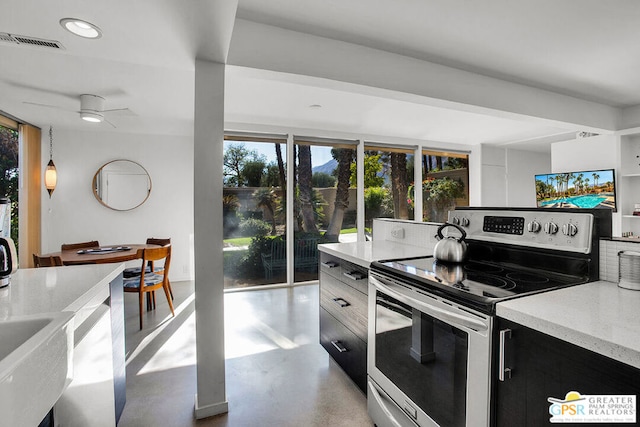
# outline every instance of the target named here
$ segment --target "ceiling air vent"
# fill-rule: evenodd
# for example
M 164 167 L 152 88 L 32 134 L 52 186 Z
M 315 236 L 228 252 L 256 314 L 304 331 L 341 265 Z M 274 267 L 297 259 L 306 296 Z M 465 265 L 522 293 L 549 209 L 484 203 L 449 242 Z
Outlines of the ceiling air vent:
M 16 35 L 7 33 L 0 33 L 0 41 L 5 42 L 16 44 L 24 45 L 28 45 L 49 48 L 60 49 L 64 49 L 63 45 L 59 41 L 40 39 L 36 38 L 27 36 Z

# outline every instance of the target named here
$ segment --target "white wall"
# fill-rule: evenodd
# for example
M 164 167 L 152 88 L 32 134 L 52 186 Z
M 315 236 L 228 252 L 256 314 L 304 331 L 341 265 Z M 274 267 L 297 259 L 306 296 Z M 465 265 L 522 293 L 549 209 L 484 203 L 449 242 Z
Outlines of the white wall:
M 616 169 L 616 179 L 619 187 L 620 141 L 620 137 L 613 135 L 599 135 L 586 138 L 579 138 L 572 140 L 554 143 L 551 147 L 552 173 L 559 173 L 577 171 L 605 169 Z M 622 229 L 622 221 L 621 208 L 612 214 L 612 232 L 614 236 L 620 236 Z M 618 187 L 617 202 L 619 207 L 624 196 Z
M 551 155 L 547 153 L 534 152 L 481 144 L 480 146 L 474 149 L 475 156 L 470 161 L 470 169 L 475 170 L 474 174 L 470 174 L 470 185 L 473 191 L 470 205 L 486 207 L 535 207 L 535 192 L 534 175 L 538 173 L 547 173 L 551 171 Z
M 506 187 L 506 149 L 499 147 L 481 145 L 481 152 L 480 156 L 481 166 L 481 202 L 480 206 L 487 207 L 502 207 L 507 206 Z
M 170 276 L 172 280 L 186 280 L 193 277 L 192 235 L 193 231 L 193 139 L 188 137 L 68 131 L 54 129 L 53 158 L 58 171 L 58 184 L 51 198 L 43 190 L 42 217 L 42 253 L 58 251 L 61 244 L 92 240 L 99 240 L 102 245 L 136 243 L 143 243 L 149 237 L 171 237 L 173 246 Z M 149 198 L 142 206 L 130 211 L 114 211 L 100 204 L 94 197 L 91 184 L 95 173 L 104 163 L 117 159 L 127 159 L 140 163 L 148 172 L 152 181 L 152 189 Z M 48 161 L 49 140 L 43 131 L 42 146 L 43 154 L 42 159 L 43 171 Z
M 527 151 L 523 150 L 506 149 L 506 198 L 507 206 L 512 207 L 536 207 L 535 174 L 551 173 L 551 154 Z
M 553 173 L 559 173 L 575 171 L 617 168 L 619 155 L 618 152 L 618 137 L 611 135 L 601 135 L 585 138 L 580 138 L 551 144 L 551 168 Z
M 474 146 L 471 150 L 469 156 L 469 202 L 470 206 L 481 206 L 482 180 L 481 146 Z

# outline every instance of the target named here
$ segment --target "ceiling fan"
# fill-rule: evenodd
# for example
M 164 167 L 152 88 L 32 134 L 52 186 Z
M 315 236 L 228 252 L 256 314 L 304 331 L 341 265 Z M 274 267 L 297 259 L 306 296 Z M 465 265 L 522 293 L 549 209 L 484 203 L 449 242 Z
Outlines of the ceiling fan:
M 105 121 L 115 128 L 116 126 L 108 120 L 105 119 L 105 114 L 117 112 L 133 115 L 135 114 L 128 108 L 109 109 L 105 110 L 104 108 L 105 98 L 97 95 L 87 94 L 82 94 L 80 97 L 80 110 L 75 112 L 80 114 L 80 117 L 87 122 L 98 123 Z M 71 111 L 62 107 L 26 101 L 22 101 L 26 104 L 34 105 L 42 107 L 58 109 L 67 111 Z

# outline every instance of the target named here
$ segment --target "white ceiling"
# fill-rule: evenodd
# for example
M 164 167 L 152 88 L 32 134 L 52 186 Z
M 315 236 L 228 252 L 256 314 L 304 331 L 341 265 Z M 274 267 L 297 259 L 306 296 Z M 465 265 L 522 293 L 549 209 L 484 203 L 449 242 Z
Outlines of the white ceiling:
M 17 0 L 4 0 L 0 20 L 0 32 L 57 40 L 66 48 L 61 51 L 0 43 L 0 110 L 43 128 L 50 126 L 74 129 L 157 134 L 189 135 L 193 132 L 194 62 L 196 55 L 218 61 L 225 61 L 233 24 L 236 2 L 231 0 L 177 2 L 173 0 L 114 0 L 109 2 Z M 615 4 L 594 0 L 483 1 L 443 0 L 361 0 L 316 2 L 307 0 L 239 0 L 237 17 L 392 52 L 620 108 L 640 105 L 640 42 L 640 3 L 635 0 L 617 0 Z M 438 108 L 385 96 L 383 92 L 374 95 L 321 84 L 306 84 L 299 79 L 245 72 L 241 67 L 228 67 L 225 119 L 230 122 L 257 124 L 469 144 L 483 142 L 544 150 L 548 141 L 575 130 L 473 112 Z M 79 95 L 87 92 L 106 97 L 105 109 L 129 107 L 130 114 L 106 114 L 116 129 L 105 123 L 94 125 L 78 119 Z M 64 31 L 57 21 L 65 17 L 79 17 L 101 27 L 105 36 L 98 40 L 83 40 Z M 24 103 L 55 105 L 63 110 Z M 323 108 L 308 108 L 317 103 Z

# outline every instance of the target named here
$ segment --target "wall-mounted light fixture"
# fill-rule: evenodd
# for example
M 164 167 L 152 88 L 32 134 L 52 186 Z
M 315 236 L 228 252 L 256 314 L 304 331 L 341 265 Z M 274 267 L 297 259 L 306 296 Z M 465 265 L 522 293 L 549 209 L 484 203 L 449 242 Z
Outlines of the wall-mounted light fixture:
M 52 148 L 53 140 L 53 136 L 52 127 L 50 126 L 49 134 L 50 138 L 50 159 L 48 163 L 45 171 L 44 180 L 45 186 L 49 194 L 50 198 L 52 194 L 55 189 L 57 182 L 57 171 L 54 163 L 52 159 L 52 154 L 53 150 Z

